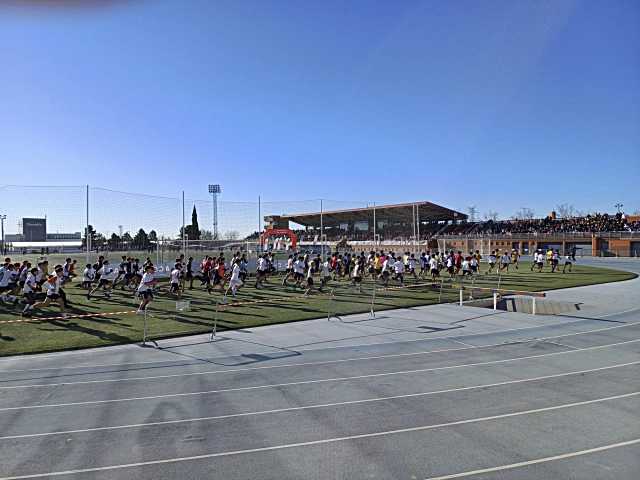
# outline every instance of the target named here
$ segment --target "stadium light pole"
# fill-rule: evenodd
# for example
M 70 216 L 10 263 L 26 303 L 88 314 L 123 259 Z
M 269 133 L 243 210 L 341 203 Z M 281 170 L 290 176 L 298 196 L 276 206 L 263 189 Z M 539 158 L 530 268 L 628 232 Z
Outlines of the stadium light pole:
M 622 203 L 617 203 L 614 205 L 617 209 L 617 213 L 621 213 L 621 212 L 623 205 Z
M 212 229 L 213 227 L 212 235 L 214 240 L 218 240 L 218 231 L 217 208 L 217 195 L 221 193 L 221 188 L 219 184 L 208 184 L 208 190 L 212 197 Z
M 6 255 L 5 243 L 4 224 L 5 219 L 6 221 L 7 216 L 6 214 L 2 214 L 1 216 L 0 214 L 1 231 L 2 249 L 2 256 Z

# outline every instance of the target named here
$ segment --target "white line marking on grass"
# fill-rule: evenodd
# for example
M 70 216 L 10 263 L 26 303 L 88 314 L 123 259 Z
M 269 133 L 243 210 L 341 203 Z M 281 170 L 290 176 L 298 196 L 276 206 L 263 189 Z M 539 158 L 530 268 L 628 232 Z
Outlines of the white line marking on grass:
M 0 441 L 5 440 L 82 433 L 147 427 L 174 424 L 219 420 L 241 417 L 254 416 L 323 408 L 352 405 L 426 396 L 463 391 L 467 391 L 551 379 L 574 375 L 579 375 L 639 364 L 640 360 L 621 364 L 584 370 L 541 376 L 531 378 L 507 381 L 464 387 L 454 388 L 425 392 L 379 397 L 348 401 L 319 404 L 313 404 L 305 406 L 291 407 L 259 411 L 182 419 L 112 426 L 98 427 L 61 431 L 14 435 L 0 437 Z
M 203 391 L 126 398 L 62 403 L 0 408 L 0 412 L 41 408 L 54 408 L 70 406 L 102 404 L 135 401 L 164 398 L 170 398 L 191 396 L 254 390 L 302 385 L 336 382 L 388 376 L 430 372 L 507 363 L 523 360 L 568 354 L 586 351 L 590 351 L 625 344 L 639 342 L 639 339 L 634 340 L 559 352 L 520 357 L 457 365 L 399 371 L 344 377 L 337 377 L 325 379 L 308 380 L 275 384 L 268 384 Z
M 224 452 L 220 452 L 184 457 L 179 457 L 141 462 L 80 469 L 5 477 L 0 478 L 0 480 L 19 480 L 33 478 L 51 477 L 84 473 L 105 471 L 181 462 L 265 452 L 348 441 L 408 433 L 483 422 L 501 419 L 570 408 L 637 396 L 640 392 L 633 392 L 625 394 L 583 401 L 503 414 L 429 425 L 347 436 L 287 444 Z
M 428 478 L 424 480 L 447 480 L 501 471 L 543 463 L 575 457 L 608 450 L 616 448 L 623 447 L 640 443 L 640 438 L 622 442 L 616 443 L 579 451 L 578 451 L 526 461 L 505 465 L 446 475 Z

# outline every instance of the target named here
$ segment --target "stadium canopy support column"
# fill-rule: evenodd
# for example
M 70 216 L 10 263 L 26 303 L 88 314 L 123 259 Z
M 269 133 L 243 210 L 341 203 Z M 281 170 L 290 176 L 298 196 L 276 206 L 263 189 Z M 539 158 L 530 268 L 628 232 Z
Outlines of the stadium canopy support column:
M 412 216 L 413 236 L 413 249 L 415 253 L 416 239 L 416 214 L 415 209 L 416 205 L 412 203 Z
M 85 231 L 86 253 L 86 263 L 89 264 L 90 260 L 90 256 L 91 242 L 89 228 L 89 186 L 87 183 L 86 188 L 86 224 Z
M 378 245 L 376 243 L 376 205 L 374 201 L 373 204 L 373 241 L 374 245 Z

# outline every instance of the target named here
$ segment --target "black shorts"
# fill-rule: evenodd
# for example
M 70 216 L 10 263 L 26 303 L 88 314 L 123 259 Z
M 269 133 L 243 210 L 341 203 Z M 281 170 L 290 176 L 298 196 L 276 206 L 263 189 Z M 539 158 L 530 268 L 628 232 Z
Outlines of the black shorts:
M 36 296 L 35 292 L 26 292 L 22 294 L 25 301 L 27 304 L 31 304 L 35 302 L 36 300 Z
M 402 273 L 398 273 L 396 274 L 395 274 L 394 278 L 395 280 L 399 280 L 401 283 L 403 280 L 403 275 Z
M 147 291 L 142 291 L 138 292 L 138 297 L 146 300 L 150 300 L 153 299 L 153 292 L 150 290 L 145 290 Z
M 436 268 L 431 268 L 431 270 L 430 271 L 432 275 L 436 275 L 439 274 L 439 270 Z
M 57 300 L 61 298 L 60 295 L 61 294 L 47 294 L 46 298 L 52 300 Z
M 297 280 L 302 280 L 304 276 L 303 274 L 299 273 L 294 273 L 294 279 Z
M 540 267 L 543 267 L 544 266 L 544 262 L 537 262 L 536 265 Z
M 99 286 L 106 286 L 112 283 L 112 280 L 102 279 L 100 279 L 98 287 Z
M 293 273 L 293 269 L 291 268 L 286 268 L 285 272 L 287 273 L 285 274 L 289 274 Z
M 307 285 L 311 286 L 315 283 L 314 282 L 312 277 L 308 277 L 306 281 L 307 281 Z
M 185 274 L 185 278 L 188 280 L 194 279 L 193 278 L 193 273 L 189 271 Z
M 173 293 L 178 291 L 179 289 L 179 283 L 171 283 L 170 286 L 170 292 L 172 292 Z
M 454 272 L 454 267 L 452 266 L 447 268 L 448 273 L 453 274 Z
M 477 265 L 472 265 L 471 267 L 471 271 L 476 272 L 478 268 Z
M 389 272 L 387 271 L 385 271 L 381 273 L 382 277 L 386 279 L 389 277 Z
M 361 283 L 362 281 L 362 277 L 360 276 L 355 276 L 353 279 L 354 283 Z

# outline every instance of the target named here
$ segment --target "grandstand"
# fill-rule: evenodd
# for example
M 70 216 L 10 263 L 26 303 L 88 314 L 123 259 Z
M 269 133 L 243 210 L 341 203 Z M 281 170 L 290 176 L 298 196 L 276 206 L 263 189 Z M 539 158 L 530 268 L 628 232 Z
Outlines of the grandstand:
M 563 254 L 574 252 L 582 256 L 640 256 L 640 217 L 618 214 L 596 213 L 578 217 L 558 218 L 553 214 L 541 219 L 516 219 L 496 221 L 469 222 L 466 214 L 428 202 L 408 203 L 329 211 L 264 216 L 265 228 L 284 229 L 292 228 L 300 241 L 301 246 L 315 245 L 323 242 L 330 246 L 347 243 L 354 246 L 383 245 L 390 247 L 409 245 L 428 248 L 451 249 L 465 251 L 476 250 L 485 253 L 495 250 L 516 249 L 525 255 L 539 248 L 556 248 Z
M 304 228 L 293 228 L 303 242 L 318 242 L 321 238 L 327 241 L 339 241 L 343 240 L 360 242 L 383 241 L 403 241 L 411 239 L 429 238 L 448 226 L 466 222 L 468 215 L 430 202 L 416 202 L 327 211 L 282 215 L 270 215 L 264 217 L 266 228 L 283 229 L 299 226 Z

